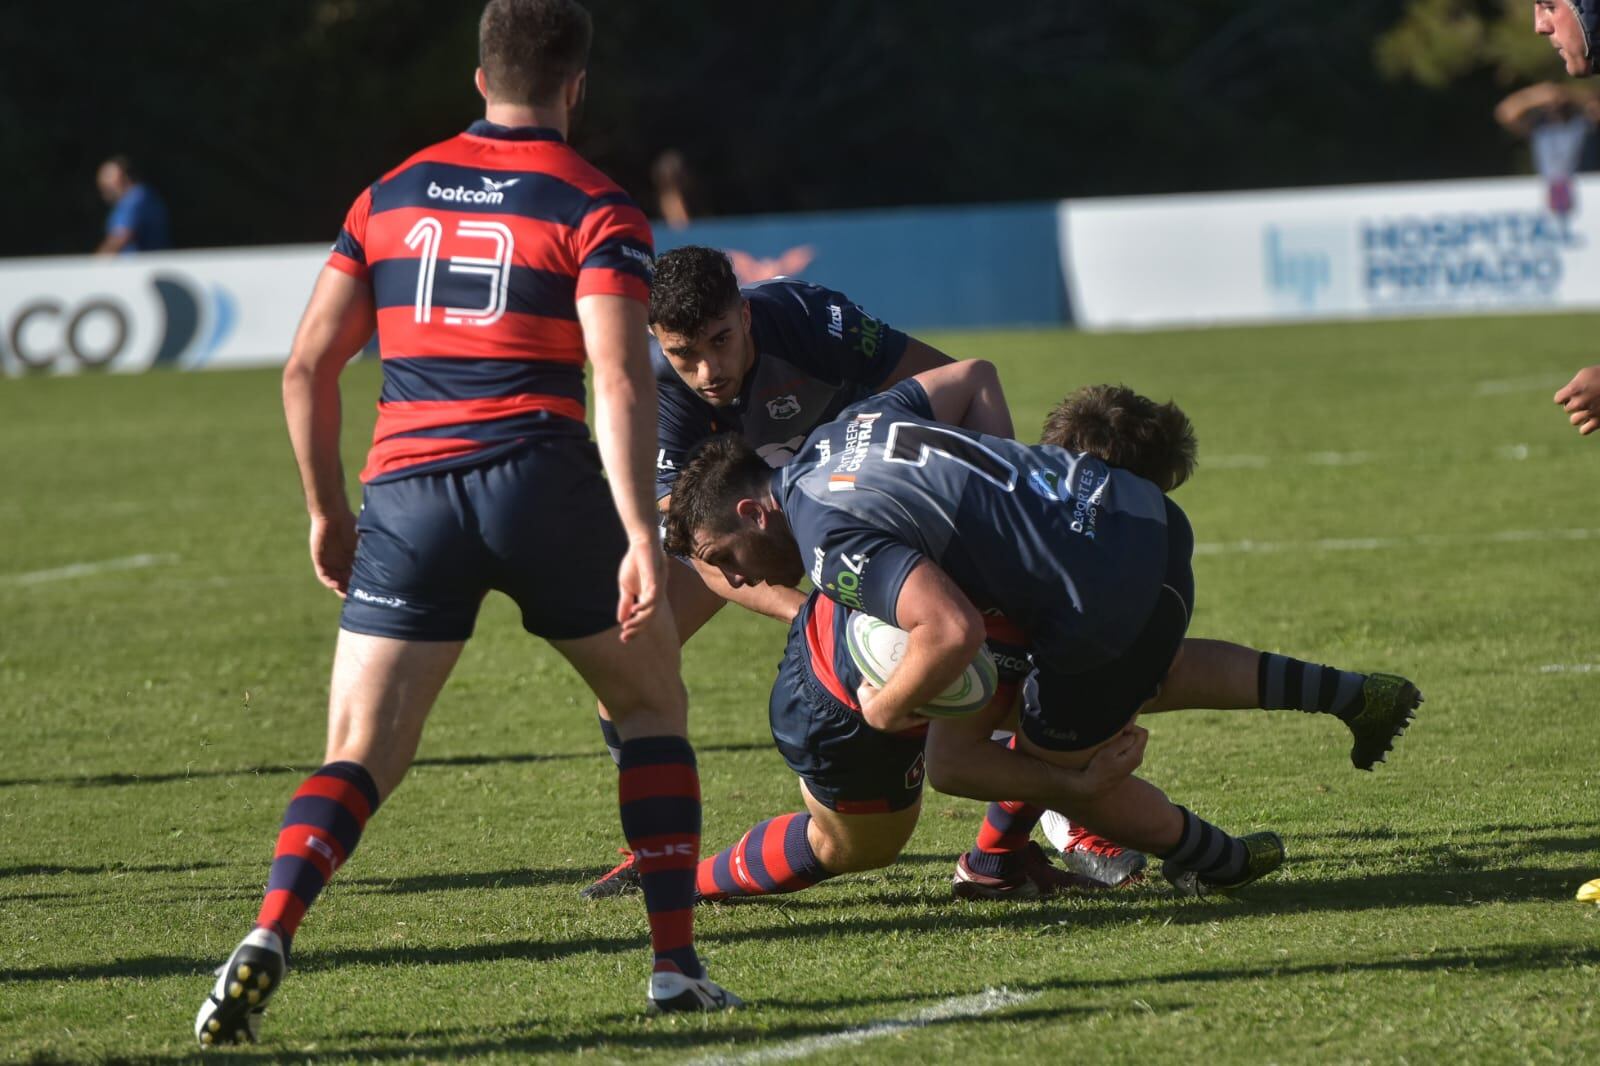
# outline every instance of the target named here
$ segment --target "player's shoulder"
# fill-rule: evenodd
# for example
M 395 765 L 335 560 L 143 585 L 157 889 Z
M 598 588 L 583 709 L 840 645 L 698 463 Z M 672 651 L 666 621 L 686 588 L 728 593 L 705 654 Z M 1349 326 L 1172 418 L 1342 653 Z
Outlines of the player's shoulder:
M 453 162 L 453 156 L 461 138 L 459 134 L 430 144 L 412 153 L 399 163 L 383 173 L 373 184 L 373 188 L 390 182 L 421 164 L 444 162 Z
M 563 143 L 552 147 L 548 159 L 548 173 L 585 193 L 594 202 L 591 206 L 610 204 L 638 209 L 635 201 L 620 185 L 570 146 Z
M 380 177 L 372 189 L 414 184 L 437 171 L 441 184 L 453 186 L 459 179 L 465 186 L 430 191 L 429 199 L 439 199 L 453 206 L 500 207 L 509 210 L 530 205 L 529 196 L 539 197 L 538 214 L 559 216 L 552 219 L 575 226 L 594 209 L 609 206 L 644 215 L 630 195 L 615 181 L 584 158 L 553 131 L 509 131 L 481 122 L 462 132 L 419 149 Z M 505 133 L 540 134 L 524 138 L 487 135 L 484 129 Z
M 859 418 L 885 414 L 892 414 L 899 418 L 910 418 L 928 421 L 936 421 L 926 390 L 913 378 L 907 378 L 883 391 L 875 393 L 843 408 L 835 422 L 841 422 Z
M 751 304 L 753 311 L 757 308 L 789 314 L 799 314 L 809 317 L 823 307 L 828 300 L 837 298 L 838 294 L 821 286 L 798 278 L 780 276 L 740 287 L 741 293 Z

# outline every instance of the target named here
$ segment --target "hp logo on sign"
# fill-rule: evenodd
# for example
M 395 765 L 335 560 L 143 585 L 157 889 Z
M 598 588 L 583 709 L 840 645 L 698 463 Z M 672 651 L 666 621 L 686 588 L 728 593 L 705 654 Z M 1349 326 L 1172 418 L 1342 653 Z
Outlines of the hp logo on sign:
M 1322 226 L 1287 227 L 1268 225 L 1263 234 L 1263 279 L 1273 307 L 1284 310 L 1308 312 L 1350 309 L 1351 289 L 1349 274 L 1348 234 L 1343 228 Z

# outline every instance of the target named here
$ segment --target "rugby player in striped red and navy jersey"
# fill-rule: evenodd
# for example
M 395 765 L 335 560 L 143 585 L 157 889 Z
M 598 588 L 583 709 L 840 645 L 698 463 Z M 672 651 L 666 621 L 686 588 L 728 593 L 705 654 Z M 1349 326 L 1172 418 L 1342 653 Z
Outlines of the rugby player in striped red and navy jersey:
M 333 670 L 325 764 L 300 787 L 288 806 L 256 926 L 230 957 L 196 1018 L 202 1046 L 254 1039 L 262 1010 L 286 971 L 291 939 L 322 886 L 354 851 L 366 822 L 410 767 L 426 717 L 470 635 L 484 594 L 498 588 L 518 602 L 525 629 L 552 642 L 613 712 L 621 742 L 620 804 L 624 831 L 639 859 L 655 958 L 647 998 L 656 1010 L 704 1010 L 740 1003 L 707 978 L 693 945 L 692 904 L 699 849 L 700 797 L 671 615 L 663 606 L 666 561 L 659 544 L 653 485 L 655 387 L 645 341 L 652 245 L 648 224 L 626 195 L 565 143 L 582 98 L 592 25 L 574 0 L 490 0 L 481 21 L 478 87 L 487 102 L 483 122 L 408 159 L 356 199 L 302 320 L 284 377 L 285 410 L 310 513 L 312 558 L 319 579 L 345 598 Z M 348 503 L 339 455 L 339 372 L 377 328 L 385 378 L 358 522 Z M 594 364 L 598 450 L 585 427 L 585 358 Z

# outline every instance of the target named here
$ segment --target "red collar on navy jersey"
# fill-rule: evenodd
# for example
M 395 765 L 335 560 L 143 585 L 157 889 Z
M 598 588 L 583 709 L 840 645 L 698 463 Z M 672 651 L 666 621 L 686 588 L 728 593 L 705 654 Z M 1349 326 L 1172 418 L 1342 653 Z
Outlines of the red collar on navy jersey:
M 548 140 L 560 142 L 565 140 L 560 132 L 552 128 L 527 126 L 523 127 L 508 127 L 480 119 L 471 124 L 465 132 L 470 135 L 500 140 L 521 141 L 531 141 Z

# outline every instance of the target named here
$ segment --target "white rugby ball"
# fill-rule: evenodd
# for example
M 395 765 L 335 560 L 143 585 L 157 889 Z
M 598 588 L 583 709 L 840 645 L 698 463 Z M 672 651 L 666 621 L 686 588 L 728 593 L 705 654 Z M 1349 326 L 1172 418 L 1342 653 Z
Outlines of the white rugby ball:
M 905 652 L 908 635 L 905 631 L 863 612 L 853 611 L 847 623 L 847 650 L 852 660 L 867 681 L 881 688 L 898 665 Z M 932 717 L 960 717 L 976 713 L 989 703 L 998 688 L 998 672 L 986 644 L 956 681 L 918 713 Z

